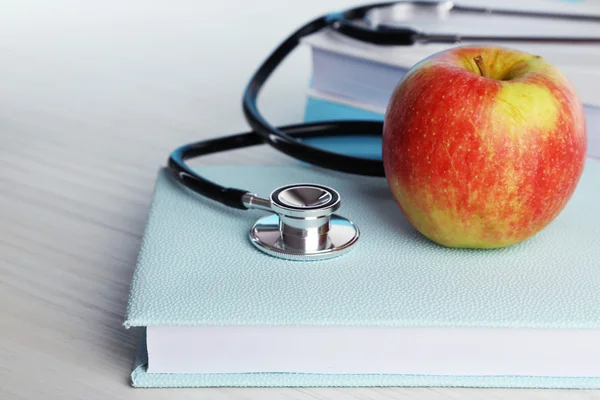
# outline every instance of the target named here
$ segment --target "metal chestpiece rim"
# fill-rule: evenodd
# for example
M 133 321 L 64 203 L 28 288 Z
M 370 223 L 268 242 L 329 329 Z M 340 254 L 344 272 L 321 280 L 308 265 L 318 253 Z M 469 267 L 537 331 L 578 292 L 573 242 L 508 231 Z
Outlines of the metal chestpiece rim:
M 349 251 L 359 238 L 359 230 L 351 221 L 333 213 L 340 208 L 340 195 L 334 190 L 325 186 L 313 184 L 293 184 L 278 188 L 272 192 L 268 200 L 263 202 L 262 210 L 268 208 L 274 213 L 258 220 L 249 232 L 249 236 L 252 244 L 265 253 L 280 258 L 291 260 L 322 260 L 337 257 Z

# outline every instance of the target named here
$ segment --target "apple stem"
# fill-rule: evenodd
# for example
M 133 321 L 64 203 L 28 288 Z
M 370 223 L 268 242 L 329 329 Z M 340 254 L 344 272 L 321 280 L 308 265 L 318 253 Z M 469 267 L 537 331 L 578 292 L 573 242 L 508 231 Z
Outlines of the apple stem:
M 486 64 L 485 64 L 481 55 L 479 55 L 473 58 L 478 68 L 480 73 L 482 77 L 489 78 L 490 76 L 489 71 Z

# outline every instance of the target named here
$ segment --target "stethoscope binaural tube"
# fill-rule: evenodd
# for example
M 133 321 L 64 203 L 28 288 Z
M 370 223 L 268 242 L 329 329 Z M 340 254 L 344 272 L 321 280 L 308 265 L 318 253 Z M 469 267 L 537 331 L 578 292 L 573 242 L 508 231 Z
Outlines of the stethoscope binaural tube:
M 278 150 L 296 159 L 325 168 L 353 174 L 372 176 L 384 176 L 383 164 L 380 160 L 350 156 L 321 149 L 303 143 L 268 123 L 258 110 L 257 99 L 261 89 L 268 78 L 276 68 L 299 43 L 300 39 L 333 24 L 333 20 L 328 17 L 321 17 L 306 24 L 291 35 L 270 55 L 254 74 L 246 88 L 243 97 L 243 109 L 247 122 L 256 133 L 267 143 Z M 337 136 L 345 136 L 341 132 Z

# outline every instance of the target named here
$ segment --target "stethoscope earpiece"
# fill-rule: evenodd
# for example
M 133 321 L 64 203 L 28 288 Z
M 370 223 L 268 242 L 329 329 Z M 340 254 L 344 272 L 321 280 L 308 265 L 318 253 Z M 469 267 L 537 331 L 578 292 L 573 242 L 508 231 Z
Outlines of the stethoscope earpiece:
M 351 221 L 333 213 L 340 208 L 340 196 L 336 191 L 326 186 L 311 184 L 294 184 L 281 187 L 272 192 L 268 200 L 252 194 L 246 194 L 243 199 L 247 208 L 261 209 L 274 213 L 258 220 L 251 229 L 249 233 L 250 240 L 258 249 L 272 256 L 289 260 L 322 260 L 337 257 L 349 251 L 359 238 L 359 230 Z

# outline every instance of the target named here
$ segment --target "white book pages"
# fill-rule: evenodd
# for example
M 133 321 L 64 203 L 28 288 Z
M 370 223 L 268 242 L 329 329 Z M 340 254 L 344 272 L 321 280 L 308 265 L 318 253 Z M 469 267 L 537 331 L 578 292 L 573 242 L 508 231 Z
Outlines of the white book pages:
M 326 29 L 303 39 L 303 43 L 322 52 L 346 56 L 345 66 L 335 65 L 337 75 L 347 76 L 353 62 L 368 61 L 370 65 L 378 65 L 389 70 L 397 69 L 404 72 L 420 61 L 439 51 L 462 45 L 420 44 L 409 46 L 377 46 L 346 37 L 332 30 Z M 401 25 L 433 33 L 467 33 L 491 35 L 495 34 L 514 35 L 522 34 L 551 35 L 594 35 L 600 37 L 600 22 L 568 22 L 560 21 L 523 23 L 522 18 L 477 16 L 469 15 L 441 21 L 432 21 L 425 18 L 401 21 Z M 510 44 L 499 42 L 497 43 L 485 43 L 511 47 L 542 56 L 555 65 L 570 79 L 584 104 L 600 108 L 600 45 L 567 45 L 545 44 Z M 538 10 L 567 9 L 573 12 L 594 11 L 600 15 L 600 4 L 579 10 L 576 6 L 537 1 L 529 4 L 550 4 Z M 384 81 L 365 84 L 359 79 L 353 81 L 361 83 L 365 92 L 390 92 L 388 82 Z M 516 1 L 500 2 L 505 8 L 518 5 Z M 315 81 L 319 80 L 321 72 L 315 67 Z M 464 1 L 460 3 L 474 4 L 479 2 Z M 372 103 L 372 97 L 368 99 L 359 99 Z M 378 99 L 379 104 L 387 100 Z
M 600 348 L 597 344 L 600 337 L 600 332 L 595 330 L 557 329 L 416 328 L 338 327 L 299 327 L 287 326 L 273 327 L 225 326 L 203 327 L 177 326 L 171 327 L 151 326 L 147 328 L 148 373 L 258 373 L 263 372 L 290 373 L 349 374 L 403 374 L 489 376 L 536 376 L 587 377 L 600 376 Z

